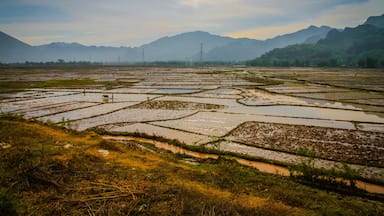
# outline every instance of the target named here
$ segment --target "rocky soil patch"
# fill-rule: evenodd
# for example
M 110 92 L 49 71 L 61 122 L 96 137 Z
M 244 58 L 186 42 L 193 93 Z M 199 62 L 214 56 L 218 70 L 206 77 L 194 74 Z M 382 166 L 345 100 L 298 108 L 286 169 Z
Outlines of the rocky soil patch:
M 222 105 L 213 104 L 201 103 L 192 102 L 178 101 L 177 101 L 149 101 L 133 106 L 129 108 L 144 109 L 160 109 L 181 110 L 200 110 L 198 109 L 205 110 L 221 109 L 225 107 Z

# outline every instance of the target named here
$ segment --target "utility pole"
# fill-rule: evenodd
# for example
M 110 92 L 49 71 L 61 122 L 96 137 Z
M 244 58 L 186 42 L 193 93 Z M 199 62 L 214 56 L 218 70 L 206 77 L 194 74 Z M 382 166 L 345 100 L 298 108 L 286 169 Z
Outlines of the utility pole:
M 142 51 L 142 63 L 144 63 L 145 59 L 145 50 L 143 46 Z
M 200 43 L 200 63 L 204 62 L 203 61 L 203 43 Z

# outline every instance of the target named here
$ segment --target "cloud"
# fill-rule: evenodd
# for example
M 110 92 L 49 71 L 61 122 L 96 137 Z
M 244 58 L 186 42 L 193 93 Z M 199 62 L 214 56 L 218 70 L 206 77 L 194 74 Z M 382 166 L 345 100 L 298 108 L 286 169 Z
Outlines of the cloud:
M 336 4 L 333 4 L 333 7 L 323 9 L 318 11 L 311 16 L 300 14 L 295 17 L 303 17 L 299 19 L 291 19 L 296 16 L 290 14 L 285 22 L 270 23 L 270 24 L 258 26 L 254 28 L 244 29 L 240 31 L 229 32 L 225 35 L 239 38 L 244 37 L 260 39 L 265 39 L 282 34 L 287 33 L 294 32 L 312 25 L 318 25 L 316 26 L 327 25 L 336 28 L 353 27 L 362 24 L 369 16 L 382 14 L 382 8 L 384 8 L 384 2 L 381 0 L 371 0 L 369 1 L 348 1 L 349 4 L 341 4 L 347 2 L 347 1 L 336 1 Z M 331 3 L 322 2 L 327 6 Z M 307 7 L 313 7 L 313 5 L 308 5 Z
M 320 25 L 321 24 L 331 25 L 334 27 L 340 28 L 347 27 L 351 27 L 356 26 L 363 23 L 369 16 L 373 16 L 382 15 L 384 11 L 383 12 L 384 6 L 384 1 L 380 0 L 369 0 L 371 1 L 363 2 L 358 4 L 344 5 L 340 5 L 329 10 L 319 15 L 317 19 L 311 20 L 316 24 Z
M 24 4 L 16 4 L 12 2 L 5 2 L 5 4 L 0 7 L 0 24 L 5 23 L 21 23 L 19 22 L 27 23 L 42 22 L 51 21 L 56 20 L 54 21 L 59 21 L 65 19 L 66 15 L 60 8 L 51 7 L 47 5 L 37 5 L 28 3 Z
M 180 0 L 179 2 L 180 4 L 192 7 L 197 7 L 205 5 L 209 5 L 217 2 L 213 1 L 205 0 Z
M 254 29 L 250 29 L 242 31 L 225 34 L 227 36 L 237 38 L 247 38 L 262 39 L 267 39 L 278 35 L 295 32 L 295 31 L 308 27 L 308 25 L 307 24 L 297 23 L 299 24 L 281 25 L 266 27 L 262 27 Z
M 177 34 L 182 32 L 198 30 L 208 31 L 212 33 L 255 38 L 265 38 L 284 33 L 298 30 L 311 24 L 324 25 L 329 25 L 337 27 L 349 25 L 356 25 L 360 23 L 370 15 L 378 15 L 383 7 L 382 0 L 294 0 L 287 1 L 273 0 L 129 0 L 95 0 L 91 1 L 79 0 L 54 1 L 48 0 L 2 0 L 0 7 L 0 29 L 32 44 L 42 44 L 60 39 L 66 42 L 76 41 L 85 44 L 128 46 L 140 45 L 163 36 Z M 20 12 L 19 8 L 36 8 L 20 17 L 16 15 Z M 8 14 L 2 14 L 1 11 L 9 11 Z

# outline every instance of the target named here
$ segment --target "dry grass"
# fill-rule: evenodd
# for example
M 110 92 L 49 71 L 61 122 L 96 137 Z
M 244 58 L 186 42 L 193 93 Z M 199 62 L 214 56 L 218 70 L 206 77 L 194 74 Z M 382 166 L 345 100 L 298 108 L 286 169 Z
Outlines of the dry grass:
M 308 215 L 333 213 L 349 215 L 379 215 L 384 209 L 383 204 L 352 197 L 345 197 L 304 186 L 285 178 L 260 173 L 253 169 L 240 166 L 232 162 L 223 160 L 213 161 L 200 161 L 200 165 L 188 165 L 180 161 L 174 155 L 164 152 L 152 153 L 141 149 L 133 142 L 123 144 L 104 140 L 92 133 L 79 133 L 36 123 L 2 117 L 0 121 L 0 142 L 11 144 L 10 148 L 0 149 L 0 184 L 2 193 L 0 207 L 14 208 L 20 215 Z M 4 202 L 11 197 L 11 202 Z M 353 211 L 349 210 L 352 205 Z

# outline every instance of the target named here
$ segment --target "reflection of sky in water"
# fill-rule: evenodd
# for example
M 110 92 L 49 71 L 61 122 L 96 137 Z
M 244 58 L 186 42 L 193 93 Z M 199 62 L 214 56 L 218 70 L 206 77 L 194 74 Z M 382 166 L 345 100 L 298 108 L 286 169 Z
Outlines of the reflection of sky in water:
M 196 89 L 160 89 L 151 93 L 158 94 L 180 94 L 191 93 L 195 93 L 200 91 L 202 90 Z
M 25 112 L 25 116 L 30 117 L 39 117 L 52 114 L 64 112 L 72 110 L 79 109 L 83 108 L 97 105 L 97 103 L 85 102 L 76 102 L 72 103 L 68 102 L 69 103 L 61 103 L 55 106 L 49 106 L 46 108 L 35 109 L 34 111 L 32 108 L 30 112 L 29 110 Z
M 311 98 L 297 97 L 286 95 L 276 94 L 272 94 L 256 90 L 250 90 L 247 95 L 253 95 L 249 98 L 243 98 L 238 101 L 249 106 L 272 105 L 301 105 L 317 107 L 333 108 L 351 110 L 358 110 L 376 112 L 384 112 L 384 107 L 377 106 L 363 105 L 365 104 L 354 103 L 354 100 L 347 102 L 348 101 L 343 102 L 339 101 L 337 102 Z M 377 104 L 379 99 L 375 99 L 375 104 Z M 378 116 L 383 116 L 382 114 L 378 114 Z M 373 102 L 369 101 L 369 104 Z
M 240 124 L 247 121 L 254 121 L 263 122 L 278 123 L 289 124 L 302 125 L 315 126 L 348 129 L 356 129 L 352 123 L 344 121 L 323 120 L 319 119 L 309 119 L 286 117 L 267 116 L 261 115 L 252 115 L 244 113 L 240 114 L 229 113 L 215 112 L 201 112 L 189 117 L 177 120 L 173 120 L 157 122 L 153 122 L 152 124 L 193 132 L 202 134 L 206 135 L 219 136 L 223 136 Z
M 240 91 L 235 89 L 227 88 L 219 88 L 217 89 L 205 91 L 202 93 L 209 94 L 239 94 L 242 92 Z
M 53 122 L 60 122 L 64 117 L 64 119 L 75 120 L 83 118 L 88 118 L 93 116 L 105 114 L 122 108 L 130 106 L 137 103 L 138 102 L 124 102 L 120 103 L 109 103 L 101 104 L 99 105 L 81 109 L 69 111 L 62 113 L 41 118 L 41 120 L 48 120 L 48 119 Z
M 209 112 L 201 112 L 191 117 L 179 120 L 170 120 L 157 124 L 173 128 L 183 128 L 188 131 L 192 131 L 208 135 L 223 135 L 230 130 L 239 124 L 246 121 L 261 121 L 292 124 L 299 124 L 354 129 L 352 121 L 381 124 L 384 124 L 384 118 L 383 107 L 362 105 L 354 105 L 315 99 L 299 98 L 283 95 L 273 95 L 256 90 L 248 92 L 257 97 L 249 100 L 243 99 L 239 100 L 257 106 L 246 106 L 239 103 L 234 99 L 207 98 L 184 95 L 176 96 L 169 95 L 160 97 L 154 100 L 163 100 L 184 101 L 222 105 L 226 106 L 215 113 Z M 102 101 L 104 95 L 108 95 L 108 99 L 112 100 L 112 91 L 96 92 L 75 92 L 71 92 L 72 95 L 56 90 L 57 96 L 10 103 L 3 103 L 1 108 L 6 111 L 25 108 L 31 109 L 33 107 L 58 103 L 67 103 L 80 101 L 93 103 Z M 102 116 L 89 120 L 91 125 L 99 125 L 107 122 L 109 123 L 127 121 L 158 120 L 159 115 L 161 120 L 171 119 L 175 117 L 175 111 L 165 112 L 157 109 L 155 118 L 148 118 L 148 113 L 141 118 L 137 118 L 136 113 L 132 110 L 122 112 L 118 112 L 111 115 Z M 76 119 L 98 115 L 127 106 L 129 104 L 110 104 L 105 104 L 84 109 L 62 113 L 55 116 L 50 116 L 51 120 L 59 121 L 63 117 L 72 119 Z M 120 102 L 127 101 L 134 102 L 140 102 L 160 96 L 151 94 L 126 94 L 114 92 L 113 95 L 113 102 Z M 202 91 L 199 89 L 187 89 L 166 88 L 162 89 L 152 89 L 159 94 L 179 94 L 192 93 Z M 221 88 L 207 91 L 213 93 L 222 93 L 226 94 L 238 91 L 230 88 Z M 275 103 L 287 102 L 294 105 L 308 105 L 306 106 L 278 105 Z M 372 128 L 372 125 L 362 125 L 361 128 Z M 307 107 L 307 106 L 323 106 L 331 108 Z M 381 130 L 381 127 L 374 125 L 375 130 Z M 87 127 L 88 122 L 83 122 L 82 127 Z M 29 110 L 33 116 L 42 114 L 40 113 L 33 113 Z M 142 116 L 143 110 L 136 110 L 141 114 L 137 116 Z M 363 112 L 365 111 L 380 111 L 378 112 Z M 342 110 L 344 109 L 356 109 L 354 110 Z
M 116 126 L 112 125 L 109 129 L 110 131 L 119 132 L 133 132 L 131 133 L 138 132 L 153 135 L 165 137 L 169 139 L 176 139 L 189 145 L 199 144 L 206 143 L 213 140 L 208 136 L 204 136 L 186 132 L 171 129 L 152 125 L 148 124 L 140 123 L 135 123 L 137 124 L 132 124 L 121 126 L 116 125 Z
M 304 98 L 300 98 L 301 100 L 306 102 L 308 104 L 320 106 L 332 107 L 346 109 L 351 109 L 360 110 L 362 109 L 349 104 L 345 104 L 340 102 L 333 102 L 322 100 L 310 99 Z
M 291 94 L 293 95 L 318 99 L 338 100 L 344 100 L 369 99 L 378 99 L 383 98 L 383 95 L 379 94 L 380 93 L 366 92 L 359 92 L 351 91 L 349 92 L 337 92 L 317 93 L 307 93 Z
M 376 123 L 384 123 L 383 113 L 370 113 L 362 111 L 346 110 L 339 109 L 321 108 L 316 107 L 294 106 L 285 105 L 269 106 L 245 106 L 240 104 L 235 101 L 237 100 L 229 99 L 200 98 L 170 96 L 161 98 L 157 100 L 172 100 L 187 101 L 205 103 L 220 104 L 226 107 L 218 112 L 226 112 L 242 114 L 250 114 L 265 115 L 280 116 L 295 117 L 312 118 L 327 119 L 349 121 L 371 122 Z
M 367 113 L 360 111 L 343 110 L 324 108 L 311 107 L 295 106 L 273 106 L 251 107 L 242 106 L 244 107 L 237 106 L 239 107 L 228 107 L 225 111 L 229 112 L 249 114 L 269 115 L 280 116 L 298 117 L 309 118 L 330 119 L 335 120 L 352 121 L 369 122 L 380 123 L 384 123 L 384 119 L 372 113 Z
M 355 103 L 353 102 L 360 102 L 355 100 L 349 100 L 344 102 L 338 102 L 323 100 L 304 98 L 299 98 L 304 101 L 310 105 L 338 108 L 343 109 L 349 109 L 367 111 L 380 112 L 384 112 L 384 107 L 382 106 L 372 106 L 363 104 Z M 382 114 L 377 114 L 380 116 L 384 117 L 384 115 Z M 375 102 L 378 102 L 379 99 L 375 99 Z M 363 101 L 364 102 L 362 103 L 367 102 L 367 101 Z M 372 101 L 370 100 L 368 101 L 368 102 Z

